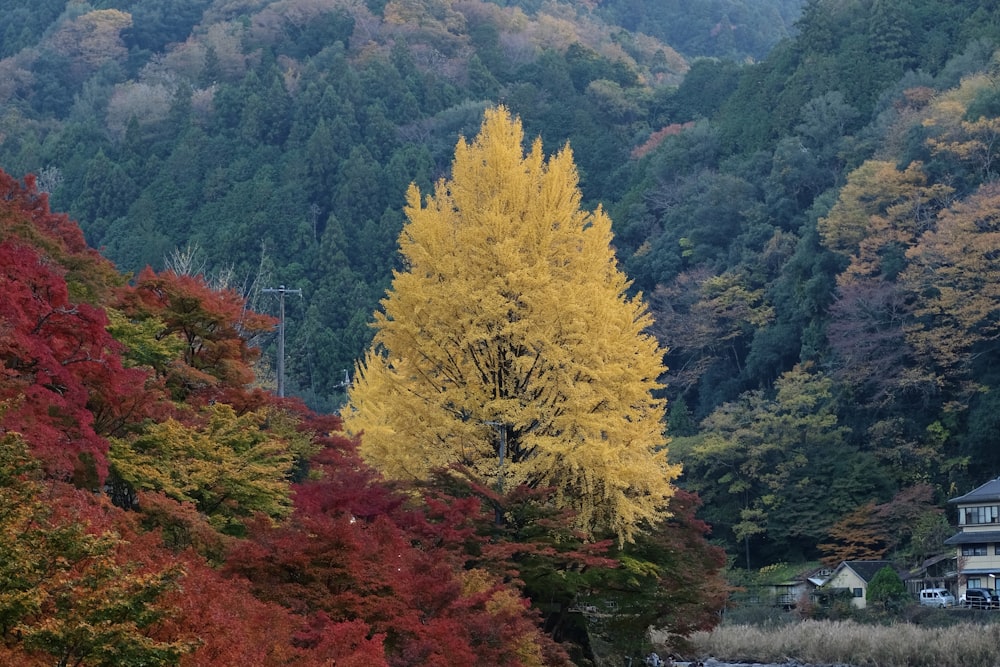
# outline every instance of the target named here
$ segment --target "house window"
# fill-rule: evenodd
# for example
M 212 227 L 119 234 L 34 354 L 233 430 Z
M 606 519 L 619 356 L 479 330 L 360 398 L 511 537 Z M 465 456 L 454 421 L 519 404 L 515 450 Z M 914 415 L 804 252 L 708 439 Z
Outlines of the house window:
M 981 579 L 977 578 L 969 578 L 967 581 L 967 588 L 982 588 L 982 583 Z
M 994 555 L 1000 555 L 1000 543 L 996 543 L 994 546 Z
M 960 522 L 965 525 L 988 524 L 996 524 L 1000 518 L 1000 506 L 992 505 L 994 506 L 976 507 L 967 507 L 962 509 L 960 513 Z
M 987 556 L 987 545 L 983 544 L 968 544 L 962 546 L 962 556 Z
M 862 588 L 854 588 L 853 591 L 853 597 L 858 598 L 864 597 L 864 593 Z

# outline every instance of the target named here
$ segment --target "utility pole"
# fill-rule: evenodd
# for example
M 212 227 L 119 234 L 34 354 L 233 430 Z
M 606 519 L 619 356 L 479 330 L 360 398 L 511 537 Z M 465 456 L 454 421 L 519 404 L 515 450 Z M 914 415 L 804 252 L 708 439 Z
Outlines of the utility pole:
M 302 289 L 289 289 L 282 285 L 277 288 L 264 288 L 260 291 L 264 293 L 277 293 L 279 296 L 279 316 L 278 335 L 277 370 L 277 394 L 280 399 L 284 397 L 284 329 L 285 315 L 284 298 L 286 293 L 302 295 Z

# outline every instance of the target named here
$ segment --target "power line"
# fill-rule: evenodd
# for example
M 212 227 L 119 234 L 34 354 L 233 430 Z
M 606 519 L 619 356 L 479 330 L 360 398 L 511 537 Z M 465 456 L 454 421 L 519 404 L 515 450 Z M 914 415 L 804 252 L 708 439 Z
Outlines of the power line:
M 285 315 L 284 298 L 286 293 L 302 295 L 302 289 L 290 289 L 281 284 L 278 288 L 264 288 L 260 291 L 264 293 L 277 293 L 279 296 L 279 312 L 277 366 L 277 394 L 279 398 L 284 398 L 284 349 Z

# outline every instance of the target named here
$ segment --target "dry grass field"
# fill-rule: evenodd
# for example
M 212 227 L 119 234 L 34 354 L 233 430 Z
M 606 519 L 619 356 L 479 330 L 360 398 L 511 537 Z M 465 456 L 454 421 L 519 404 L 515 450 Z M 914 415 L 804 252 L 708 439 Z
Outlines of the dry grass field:
M 805 620 L 797 623 L 765 626 L 724 624 L 710 633 L 698 633 L 690 638 L 696 653 L 704 657 L 712 656 L 732 662 L 782 663 L 791 662 L 819 665 L 850 665 L 854 667 L 987 667 L 1000 666 L 1000 623 L 961 622 L 952 625 L 932 627 L 905 622 L 882 625 L 861 624 L 854 621 Z

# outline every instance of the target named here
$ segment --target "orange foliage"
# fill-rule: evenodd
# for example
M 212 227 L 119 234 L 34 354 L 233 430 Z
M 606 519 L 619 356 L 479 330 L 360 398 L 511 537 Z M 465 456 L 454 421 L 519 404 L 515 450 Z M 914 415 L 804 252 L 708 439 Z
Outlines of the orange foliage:
M 668 136 L 674 136 L 679 134 L 684 130 L 688 129 L 694 126 L 694 121 L 689 121 L 681 124 L 677 123 L 673 123 L 662 128 L 652 133 L 646 142 L 634 148 L 631 152 L 632 159 L 641 159 L 657 148 Z

